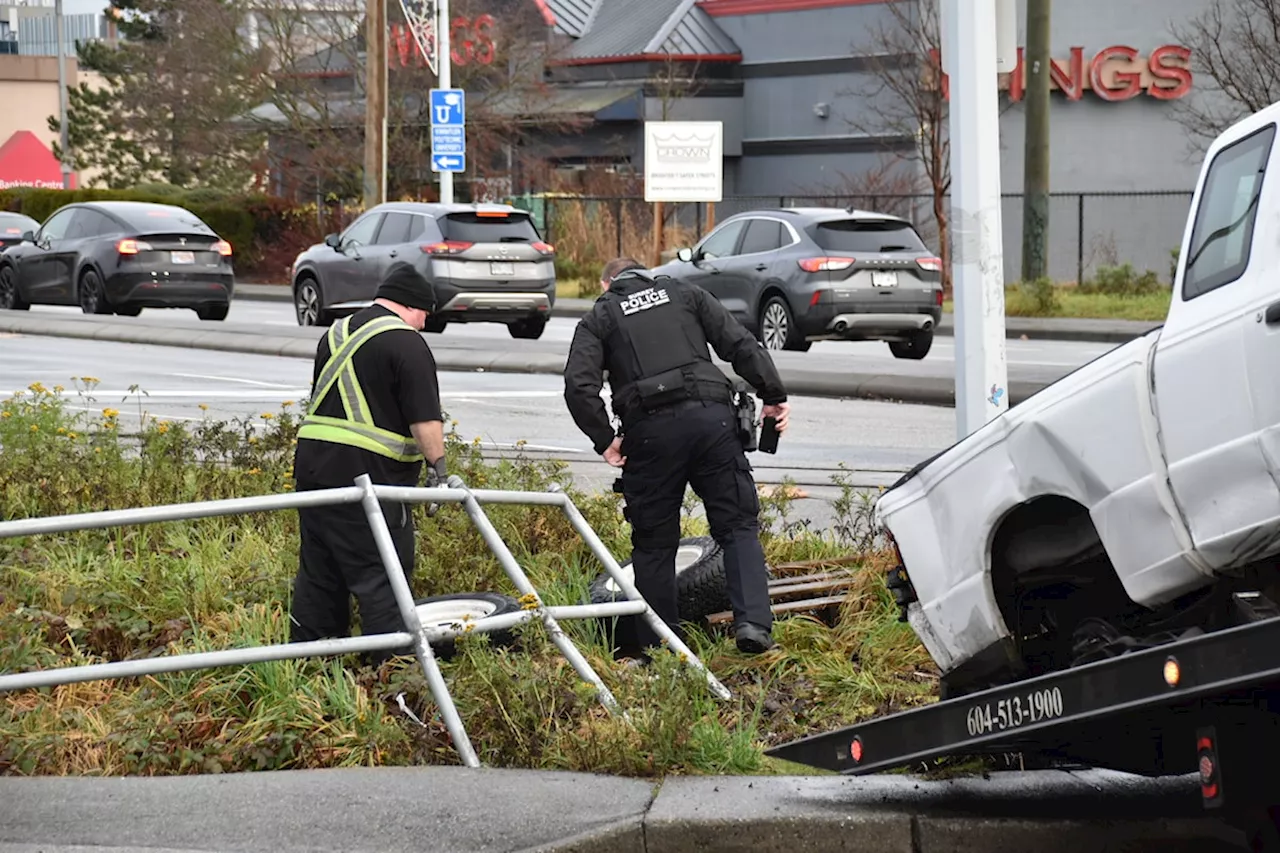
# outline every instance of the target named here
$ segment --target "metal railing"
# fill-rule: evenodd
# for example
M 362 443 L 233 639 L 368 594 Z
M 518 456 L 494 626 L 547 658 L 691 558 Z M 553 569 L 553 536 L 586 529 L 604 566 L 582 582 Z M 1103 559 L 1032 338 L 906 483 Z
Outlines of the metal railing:
M 567 494 L 556 485 L 548 493 L 493 490 L 470 490 L 458 476 L 449 477 L 448 488 L 423 488 L 374 485 L 368 475 L 359 476 L 352 487 L 0 522 L 0 539 L 280 510 L 362 503 L 407 631 L 295 643 L 290 643 L 66 667 L 0 675 L 0 692 L 289 659 L 331 656 L 412 647 L 458 753 L 468 767 L 481 766 L 440 670 L 430 643 L 467 634 L 496 632 L 539 619 L 555 645 L 584 680 L 593 685 L 600 701 L 610 713 L 619 713 L 617 700 L 560 625 L 558 620 L 640 615 L 687 665 L 704 675 L 712 692 L 724 700 L 732 695 L 650 607 Z M 526 603 L 521 611 L 441 626 L 422 623 L 380 504 L 380 499 L 409 503 L 460 503 Z M 481 504 L 536 505 L 558 507 L 624 593 L 626 600 L 600 604 L 547 606 L 484 511 Z

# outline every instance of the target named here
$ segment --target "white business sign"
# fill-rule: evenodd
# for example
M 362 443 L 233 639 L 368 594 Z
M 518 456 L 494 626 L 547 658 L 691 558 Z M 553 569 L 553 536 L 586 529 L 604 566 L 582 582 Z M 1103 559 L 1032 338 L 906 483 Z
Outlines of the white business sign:
M 645 122 L 645 149 L 644 168 L 645 200 L 649 202 L 720 202 L 722 198 L 723 168 L 723 124 L 719 122 L 652 122 Z

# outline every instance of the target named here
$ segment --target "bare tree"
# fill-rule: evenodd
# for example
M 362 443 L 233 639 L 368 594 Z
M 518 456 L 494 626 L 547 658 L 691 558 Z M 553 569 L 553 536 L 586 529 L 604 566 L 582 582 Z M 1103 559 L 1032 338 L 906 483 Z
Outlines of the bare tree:
M 879 139 L 894 147 L 895 155 L 915 164 L 922 172 L 932 198 L 932 215 L 936 224 L 945 292 L 951 292 L 950 233 L 947 197 L 950 190 L 950 148 L 947 130 L 947 93 L 940 69 L 941 39 L 938 0 L 890 0 L 885 5 L 889 20 L 870 28 L 863 44 L 855 46 L 859 54 L 868 57 L 870 72 L 848 92 L 864 101 L 860 109 L 846 121 L 860 134 Z M 905 143 L 908 151 L 898 154 Z
M 837 170 L 835 179 L 826 181 L 821 184 L 800 188 L 800 194 L 826 203 L 872 210 L 903 217 L 913 221 L 926 239 L 934 236 L 920 226 L 919 202 L 930 197 L 927 183 L 919 172 L 897 155 L 882 153 L 874 167 L 852 174 Z M 932 204 L 928 216 L 932 220 Z
M 1211 6 L 1182 25 L 1169 26 L 1174 38 L 1191 51 L 1192 70 L 1212 81 L 1198 97 L 1181 99 L 1173 107 L 1174 118 L 1192 135 L 1194 145 L 1201 151 L 1224 130 L 1240 118 L 1280 101 L 1280 5 L 1274 0 L 1214 0 Z

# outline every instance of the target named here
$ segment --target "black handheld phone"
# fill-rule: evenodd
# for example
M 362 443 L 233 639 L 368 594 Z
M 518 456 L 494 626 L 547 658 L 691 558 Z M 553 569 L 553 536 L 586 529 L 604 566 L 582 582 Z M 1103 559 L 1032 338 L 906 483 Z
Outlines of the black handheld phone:
M 758 447 L 761 452 L 775 454 L 777 450 L 779 438 L 779 433 L 776 428 L 776 419 L 773 417 L 764 417 Z

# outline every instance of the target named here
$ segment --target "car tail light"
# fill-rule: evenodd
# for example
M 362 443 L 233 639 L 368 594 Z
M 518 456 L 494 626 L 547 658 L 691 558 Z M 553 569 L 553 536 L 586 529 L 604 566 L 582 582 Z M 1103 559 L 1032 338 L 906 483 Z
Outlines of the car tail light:
M 936 304 L 940 307 L 944 305 L 944 293 L 942 289 L 939 289 L 936 293 L 935 298 Z
M 543 242 L 538 241 L 531 244 L 533 249 L 546 256 L 550 256 L 554 254 L 555 250 L 554 246 Z
M 453 255 L 461 253 L 471 248 L 474 244 L 469 242 L 455 241 L 446 241 L 422 246 L 422 251 L 433 256 L 449 255 Z
M 148 243 L 129 238 L 125 238 L 117 242 L 116 247 L 119 254 L 124 255 L 135 255 L 142 251 L 150 251 L 153 247 Z
M 213 246 L 220 255 L 226 257 L 232 255 L 232 246 L 228 241 L 220 240 Z
M 807 272 L 837 271 L 846 269 L 856 263 L 856 259 L 849 257 L 816 257 L 803 259 L 798 262 L 800 267 Z
M 825 291 L 821 290 L 816 290 L 813 294 L 810 300 L 809 304 L 810 308 L 816 306 L 821 299 Z
M 942 266 L 942 262 L 940 258 L 920 258 L 916 260 L 917 265 L 923 270 L 931 272 L 941 272 Z

